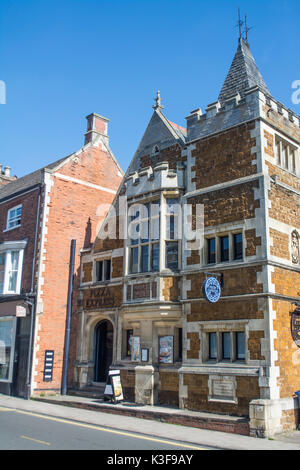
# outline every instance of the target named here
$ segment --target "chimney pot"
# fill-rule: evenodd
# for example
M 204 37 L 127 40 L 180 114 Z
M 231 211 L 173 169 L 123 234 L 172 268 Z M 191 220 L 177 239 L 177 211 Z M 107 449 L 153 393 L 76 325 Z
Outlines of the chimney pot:
M 87 131 L 85 135 L 85 144 L 91 142 L 93 143 L 98 135 L 102 135 L 106 140 L 108 144 L 108 136 L 107 132 L 109 119 L 106 118 L 96 113 L 92 113 L 86 117 L 87 121 Z
M 10 177 L 10 169 L 12 169 L 8 166 L 5 166 L 4 169 L 4 175 L 8 177 Z

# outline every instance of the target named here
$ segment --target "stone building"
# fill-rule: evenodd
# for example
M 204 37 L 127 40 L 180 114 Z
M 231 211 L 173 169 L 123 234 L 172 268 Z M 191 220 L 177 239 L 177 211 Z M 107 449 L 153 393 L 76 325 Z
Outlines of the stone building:
M 60 393 L 68 371 L 66 353 L 67 336 L 66 331 L 68 306 L 72 307 L 70 300 L 68 303 L 70 281 L 73 277 L 70 266 L 74 267 L 74 289 L 78 285 L 81 248 L 89 246 L 96 235 L 98 225 L 106 214 L 98 211 L 99 205 L 104 204 L 109 207 L 122 180 L 123 173 L 109 147 L 107 131 L 108 120 L 94 113 L 87 117 L 88 126 L 84 146 L 76 152 L 34 172 L 9 182 L 0 188 L 0 206 L 1 210 L 0 225 L 0 393 L 26 397 L 46 391 Z M 76 244 L 73 261 L 71 257 L 71 240 L 75 240 Z M 6 167 L 4 177 L 9 178 Z M 73 352 L 69 348 L 70 358 Z M 76 302 L 75 294 L 72 302 Z
M 165 118 L 159 93 L 150 121 L 121 185 L 110 212 L 91 248 L 82 252 L 81 301 L 74 317 L 78 318 L 77 358 L 73 383 L 82 390 L 105 382 L 109 368 L 120 369 L 124 398 L 140 403 L 171 405 L 195 410 L 249 417 L 251 435 L 267 436 L 296 427 L 299 411 L 294 392 L 300 389 L 300 352 L 297 340 L 297 310 L 295 306 L 300 290 L 299 240 L 300 174 L 299 151 L 300 138 L 299 117 L 272 97 L 257 67 L 247 42 L 240 37 L 235 56 L 217 100 L 206 107 L 205 114 L 198 107 L 186 119 L 186 130 Z M 201 220 L 203 233 L 198 245 L 192 245 L 174 228 L 181 212 L 177 204 L 190 210 L 178 225 L 183 229 L 190 224 L 193 231 Z M 156 227 L 158 238 L 142 231 L 149 225 Z M 124 236 L 124 226 L 131 229 L 137 237 Z M 211 279 L 214 290 L 204 291 Z M 113 221 L 116 221 L 117 237 L 113 236 Z M 135 209 L 139 203 L 146 209 Z

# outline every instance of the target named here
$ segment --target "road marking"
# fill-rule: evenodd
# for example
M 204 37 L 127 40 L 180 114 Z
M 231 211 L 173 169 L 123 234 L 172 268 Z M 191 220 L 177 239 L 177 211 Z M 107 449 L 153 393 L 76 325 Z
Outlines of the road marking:
M 51 444 L 48 442 L 40 440 L 26 436 L 22 435 L 20 437 L 24 439 L 30 440 L 38 443 L 50 446 Z
M 133 438 L 155 442 L 166 444 L 174 446 L 181 447 L 188 449 L 199 450 L 208 450 L 207 448 L 203 448 L 198 446 L 194 446 L 189 444 L 182 444 L 167 440 L 137 435 L 133 433 L 129 432 L 119 431 L 106 428 L 95 425 L 91 425 L 60 418 L 52 417 L 33 412 L 7 408 L 5 411 L 10 411 L 22 414 L 33 416 L 44 419 L 52 421 L 64 423 L 85 428 L 90 429 L 101 431 Z

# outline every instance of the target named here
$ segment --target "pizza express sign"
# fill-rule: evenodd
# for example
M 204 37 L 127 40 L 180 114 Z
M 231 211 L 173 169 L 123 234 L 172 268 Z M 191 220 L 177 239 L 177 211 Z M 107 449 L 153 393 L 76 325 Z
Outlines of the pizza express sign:
M 204 281 L 203 288 L 203 292 L 207 300 L 211 303 L 215 303 L 219 301 L 221 294 L 221 287 L 219 281 L 214 277 L 209 277 Z
M 91 309 L 112 306 L 114 305 L 114 298 L 111 294 L 110 290 L 107 286 L 105 288 L 89 290 L 86 294 L 84 300 L 84 308 L 87 309 Z
M 298 307 L 293 313 L 292 311 L 291 320 L 291 331 L 292 337 L 295 343 L 299 348 L 300 346 L 300 310 Z

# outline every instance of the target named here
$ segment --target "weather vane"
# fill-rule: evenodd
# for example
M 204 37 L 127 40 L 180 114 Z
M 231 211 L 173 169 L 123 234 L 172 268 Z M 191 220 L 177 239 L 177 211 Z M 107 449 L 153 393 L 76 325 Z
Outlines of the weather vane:
M 242 21 L 241 19 L 240 8 L 238 8 L 238 22 L 236 26 L 239 27 L 239 38 L 240 40 L 243 39 L 249 47 L 248 37 L 248 33 L 252 28 L 251 26 L 250 29 L 247 25 L 247 15 L 245 15 L 245 21 Z M 245 32 L 245 37 L 243 37 L 243 33 L 242 28 L 243 25 L 245 25 L 244 34 Z
M 249 47 L 248 37 L 248 33 L 252 28 L 253 27 L 248 28 L 247 25 L 247 15 L 245 15 L 245 32 L 246 38 L 245 36 L 246 42 L 246 43 Z

